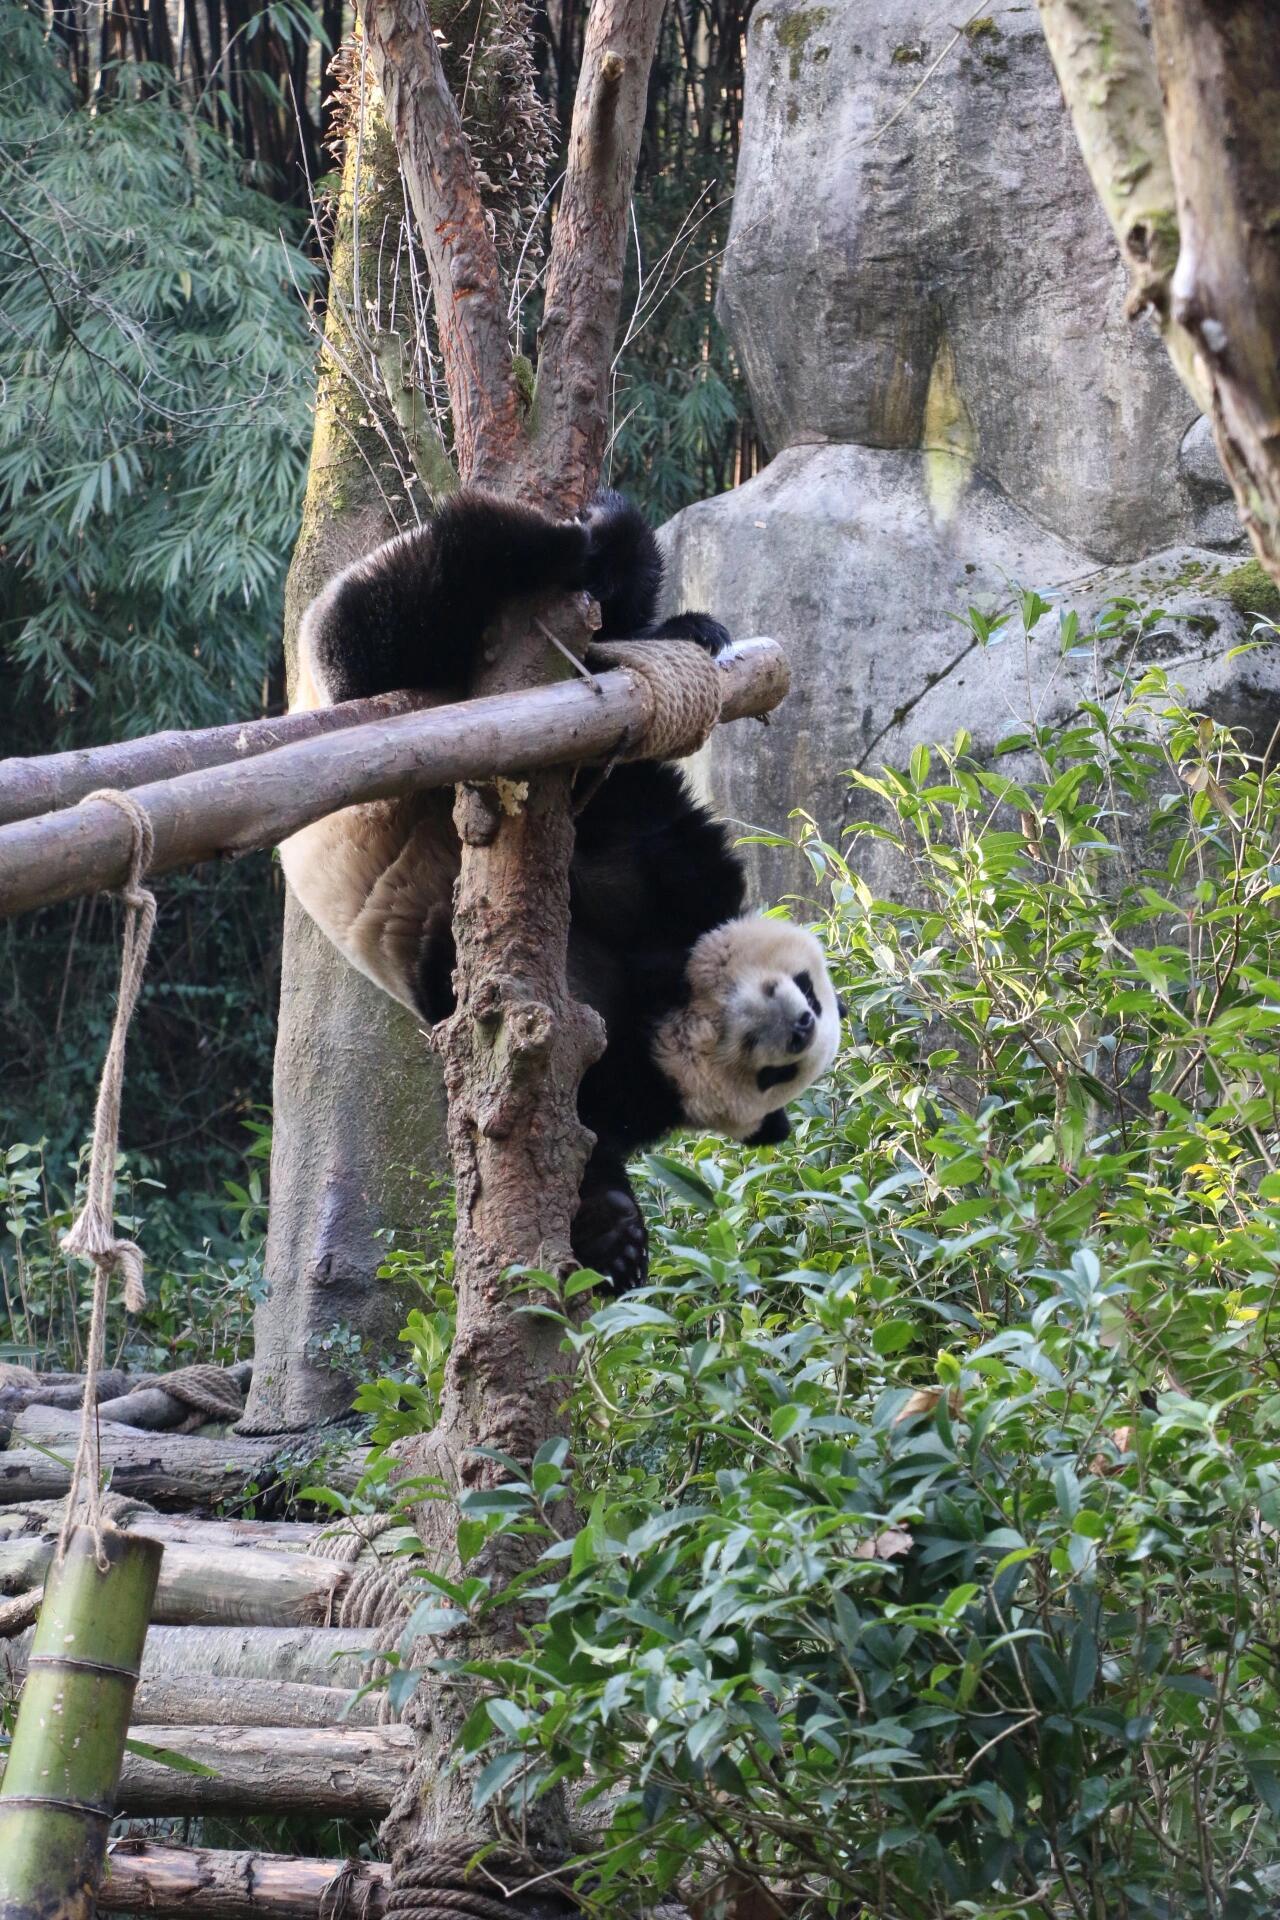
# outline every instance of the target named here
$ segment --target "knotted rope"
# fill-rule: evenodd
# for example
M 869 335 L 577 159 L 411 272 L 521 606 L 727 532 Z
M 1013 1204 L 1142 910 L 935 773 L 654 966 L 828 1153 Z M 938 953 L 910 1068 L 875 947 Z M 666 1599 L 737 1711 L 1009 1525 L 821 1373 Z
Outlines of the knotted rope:
M 592 665 L 626 668 L 646 683 L 653 705 L 642 735 L 618 757 L 626 760 L 679 759 L 698 751 L 718 722 L 721 706 L 722 675 L 705 649 L 688 640 L 595 643 L 589 651 Z
M 103 1360 L 108 1282 L 117 1268 L 123 1275 L 126 1311 L 139 1312 L 145 1304 L 142 1253 L 134 1242 L 116 1237 L 114 1230 L 114 1188 L 126 1039 L 142 980 L 156 913 L 155 896 L 142 884 L 154 851 L 153 829 L 147 813 L 129 793 L 107 789 L 85 796 L 117 806 L 130 821 L 133 843 L 128 876 L 119 893 L 126 907 L 116 1014 L 101 1075 L 90 1155 L 84 1206 L 61 1243 L 63 1250 L 93 1262 L 94 1279 L 80 1439 L 72 1469 L 58 1551 L 64 1554 L 73 1530 L 81 1487 L 86 1487 L 85 1522 L 94 1532 L 99 1570 L 108 1571 L 102 1544 L 103 1517 L 95 1381 Z

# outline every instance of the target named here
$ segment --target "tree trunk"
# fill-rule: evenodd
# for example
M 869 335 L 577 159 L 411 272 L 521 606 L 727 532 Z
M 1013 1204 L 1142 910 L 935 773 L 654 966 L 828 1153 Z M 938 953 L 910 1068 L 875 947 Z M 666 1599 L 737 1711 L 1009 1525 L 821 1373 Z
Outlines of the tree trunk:
M 1280 584 L 1280 14 L 1273 0 L 1153 0 L 1152 13 L 1181 240 L 1172 289 L 1172 317 L 1196 345 L 1198 384 L 1207 388 L 1215 443 L 1255 550 L 1273 580 Z
M 412 1016 L 346 963 L 286 892 L 281 998 L 274 1072 L 274 1128 L 266 1273 L 269 1290 L 255 1317 L 255 1372 L 241 1431 L 254 1434 L 295 1431 L 349 1410 L 357 1383 L 380 1370 L 392 1354 L 409 1301 L 378 1273 L 391 1231 L 402 1244 L 430 1234 L 431 1194 L 425 1180 L 442 1162 L 443 1102 L 439 1074 Z M 306 605 L 335 570 L 398 530 L 393 503 L 404 526 L 415 522 L 402 474 L 370 422 L 374 411 L 344 372 L 368 364 L 358 329 L 358 289 L 376 289 L 383 222 L 399 220 L 400 194 L 396 155 L 380 118 L 369 112 L 349 137 L 334 252 L 315 428 L 301 530 L 290 569 L 286 599 L 286 658 L 291 677 L 298 624 Z
M 380 1723 L 382 1699 L 377 1693 L 360 1694 L 349 1688 L 240 1677 L 222 1678 L 199 1672 L 142 1680 L 135 1696 L 132 1719 L 135 1726 L 166 1724 L 311 1728 L 364 1727 Z
M 352 1568 L 331 1559 L 293 1553 L 265 1553 L 249 1548 L 173 1544 L 167 1544 L 151 1616 L 155 1622 L 172 1625 L 322 1625 L 333 1618 L 352 1576 Z M 15 1595 L 42 1583 L 54 1557 L 57 1540 L 47 1536 L 0 1542 L 0 1591 Z M 128 1530 L 152 1538 L 145 1526 Z
M 1211 421 L 1218 452 L 1259 559 L 1280 585 L 1280 224 L 1275 207 L 1280 174 L 1280 14 L 1271 0 L 1151 0 L 1154 56 L 1138 0 L 1038 0 L 1042 24 L 1086 165 L 1131 275 L 1133 311 L 1148 307 L 1155 313 L 1173 365 L 1189 392 Z

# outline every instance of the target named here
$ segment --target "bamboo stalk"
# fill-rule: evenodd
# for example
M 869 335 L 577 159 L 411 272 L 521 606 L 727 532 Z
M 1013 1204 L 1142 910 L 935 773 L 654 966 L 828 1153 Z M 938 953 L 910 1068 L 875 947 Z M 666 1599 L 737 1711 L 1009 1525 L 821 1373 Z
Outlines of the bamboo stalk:
M 0 1795 L 0 1920 L 92 1920 L 95 1888 L 102 1869 L 138 1668 L 163 1550 L 157 1543 L 107 1529 L 101 1540 L 108 1571 L 100 1571 L 93 1532 L 81 1527 L 74 1532 L 65 1558 L 53 1568 L 47 1585 Z
M 406 692 L 395 692 L 281 716 L 190 731 L 170 730 L 126 741 L 32 758 L 11 757 L 0 761 L 0 823 L 10 823 L 69 807 L 100 787 L 132 788 L 145 783 L 213 766 L 244 762 L 283 745 L 422 709 L 430 697 Z
M 150 871 L 155 875 L 220 855 L 260 849 L 349 804 L 559 765 L 606 760 L 641 734 L 652 711 L 652 693 L 637 673 L 613 668 L 591 681 L 566 681 L 410 713 L 279 748 L 246 764 L 222 765 L 143 785 L 132 791 L 151 819 L 156 840 Z M 91 799 L 74 808 L 0 827 L 0 916 L 32 909 L 88 891 L 119 887 L 127 876 L 133 843 L 133 826 L 118 806 Z M 782 700 L 790 677 L 785 655 L 774 641 L 743 641 L 718 659 L 723 678 L 722 721 L 765 712 Z
M 195 1920 L 312 1920 L 330 1907 L 339 1884 L 349 1904 L 340 1909 L 360 1915 L 362 1920 L 382 1920 L 390 1871 L 387 1865 L 182 1847 L 130 1837 L 112 1844 L 108 1873 L 97 1896 L 100 1912 L 141 1912 L 161 1920 L 190 1916 Z

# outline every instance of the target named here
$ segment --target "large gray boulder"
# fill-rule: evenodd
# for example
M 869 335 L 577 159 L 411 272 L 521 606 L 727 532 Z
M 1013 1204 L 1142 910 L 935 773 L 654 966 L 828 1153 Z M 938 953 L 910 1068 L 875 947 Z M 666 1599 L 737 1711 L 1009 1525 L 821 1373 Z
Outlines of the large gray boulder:
M 667 530 L 671 600 L 708 607 L 738 632 L 773 633 L 792 650 L 795 689 L 768 733 L 728 728 L 704 757 L 702 779 L 733 818 L 776 828 L 801 804 L 833 833 L 849 815 L 845 769 L 905 761 L 911 747 L 968 728 L 981 752 L 1037 707 L 1045 719 L 1067 713 L 1120 663 L 1062 659 L 1051 635 L 982 650 L 954 616 L 1008 602 L 1013 582 L 1088 611 L 1116 592 L 1156 601 L 1178 615 L 1151 644 L 1192 695 L 1268 731 L 1279 708 L 1280 676 L 1263 653 L 1226 667 L 1221 655 L 1247 632 L 1250 598 L 1269 611 L 1276 596 L 1245 562 L 1236 518 L 1205 431 L 1151 328 L 1124 316 L 1125 276 L 1077 151 L 1033 8 L 1002 8 L 957 34 L 928 0 L 843 0 L 821 7 L 770 0 L 751 19 L 742 158 L 719 304 L 774 460 L 757 480 L 679 515 Z M 757 855 L 762 888 L 797 879 L 796 866 Z

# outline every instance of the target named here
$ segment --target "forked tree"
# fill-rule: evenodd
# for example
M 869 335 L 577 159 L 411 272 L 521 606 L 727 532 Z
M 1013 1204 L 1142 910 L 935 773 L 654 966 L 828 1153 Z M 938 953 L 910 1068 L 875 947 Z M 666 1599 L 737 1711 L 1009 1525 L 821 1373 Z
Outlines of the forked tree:
M 405 1464 L 459 1493 L 502 1477 L 491 1452 L 527 1461 L 560 1427 L 566 1382 L 557 1327 L 521 1312 L 504 1277 L 513 1264 L 566 1274 L 572 1266 L 569 1231 L 589 1141 L 577 1117 L 577 1083 L 604 1040 L 597 1015 L 574 1001 L 567 987 L 569 772 L 560 770 L 531 777 L 520 803 L 504 811 L 482 791 L 460 791 L 455 808 L 463 855 L 455 903 L 458 1010 L 434 1035 L 448 1096 L 448 1146 L 456 1192 L 457 1327 L 438 1423 Z M 440 42 L 421 0 L 368 0 L 361 17 L 366 46 L 427 264 L 458 479 L 562 514 L 577 509 L 595 488 L 605 452 L 610 368 L 619 316 L 630 196 L 663 0 L 595 0 L 590 12 L 532 375 L 512 354 L 509 289 L 485 201 L 488 186 L 468 141 Z M 449 1765 L 470 1701 L 466 1688 L 426 1679 L 408 1709 L 419 1736 L 418 1768 L 383 1835 L 394 1850 L 391 1910 L 429 1916 L 443 1889 L 456 1888 L 438 1912 L 480 1912 L 478 1887 L 461 1892 L 461 1866 L 478 1845 L 503 1843 L 488 1869 L 512 1884 L 534 1882 L 506 1911 L 551 1914 L 566 1910 L 546 1878 L 569 1851 L 564 1805 L 552 1794 L 529 1810 L 516 1849 L 491 1808 L 475 1811 L 468 1769 Z M 347 1203 L 364 1224 L 385 1200 L 344 1175 L 335 1146 L 331 1091 L 315 1084 L 324 1064 L 307 1034 L 308 1004 L 333 985 L 335 962 L 292 916 L 281 1063 L 292 1146 L 273 1196 L 276 1277 L 284 1274 L 286 1245 L 323 1291 L 315 1240 Z M 322 394 L 306 519 L 291 583 L 291 617 L 336 562 L 392 530 L 360 395 Z M 589 637 L 587 602 L 565 595 L 509 611 L 497 636 L 483 691 L 511 689 L 568 672 L 545 630 L 579 653 Z M 350 1048 L 340 1064 L 360 1085 L 336 1090 L 338 1102 L 358 1101 L 364 1153 L 405 1159 L 406 1117 L 427 1099 L 425 1076 L 409 1065 L 389 1089 Z M 368 197 L 335 267 L 330 379 L 342 387 L 343 315 L 360 323 L 359 271 L 369 274 L 388 225 Z M 303 1401 L 289 1384 L 290 1354 L 264 1353 L 257 1425 L 298 1424 Z M 511 1650 L 523 1627 L 518 1608 L 505 1607 L 448 1646 L 476 1660 Z M 425 1549 L 442 1569 L 457 1566 L 452 1502 L 425 1500 L 416 1517 Z M 369 1002 L 379 1059 L 423 1054 L 413 1023 Z M 500 1587 L 519 1571 L 521 1547 L 502 1536 L 467 1567 Z M 368 165 L 382 131 L 367 118 L 347 164 L 395 194 L 394 169 Z M 418 422 L 417 471 L 440 485 L 440 450 L 429 422 Z M 304 1168 L 308 1117 L 322 1129 L 322 1151 Z M 509 5 L 505 20 L 527 29 L 528 11 Z

